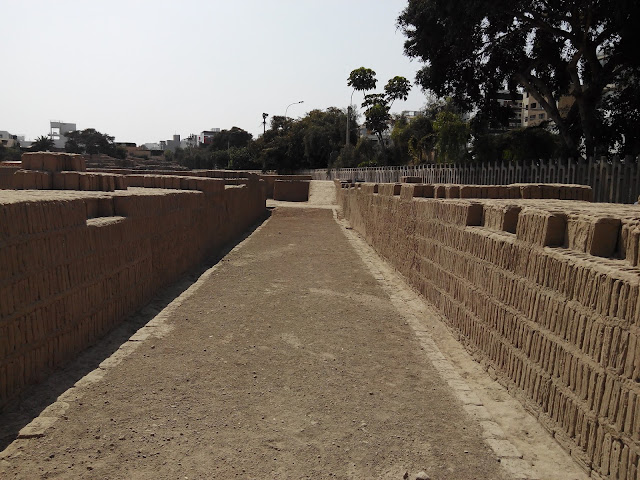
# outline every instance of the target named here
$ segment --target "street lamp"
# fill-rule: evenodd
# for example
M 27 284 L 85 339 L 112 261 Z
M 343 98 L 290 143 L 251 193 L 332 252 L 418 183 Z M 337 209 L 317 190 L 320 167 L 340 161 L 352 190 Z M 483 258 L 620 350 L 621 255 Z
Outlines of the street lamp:
M 355 88 L 352 92 L 350 99 L 350 103 L 347 110 L 347 122 L 346 139 L 345 146 L 349 148 L 350 142 L 350 120 L 352 108 L 352 101 L 353 95 L 355 92 Z
M 286 123 L 287 116 L 287 112 L 289 107 L 293 105 L 298 104 L 304 103 L 304 101 L 297 101 L 299 102 L 295 102 L 288 105 L 285 110 L 285 114 L 284 119 Z

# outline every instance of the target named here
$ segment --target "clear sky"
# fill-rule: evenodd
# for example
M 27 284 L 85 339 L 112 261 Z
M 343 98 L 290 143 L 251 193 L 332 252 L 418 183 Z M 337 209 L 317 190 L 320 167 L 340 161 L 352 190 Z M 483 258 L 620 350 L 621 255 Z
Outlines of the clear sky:
M 403 56 L 404 38 L 395 21 L 407 0 L 75 0 L 0 0 L 0 43 L 3 47 L 3 65 L 0 71 L 0 129 L 32 139 L 48 133 L 50 119 L 76 124 L 78 129 L 93 128 L 116 137 L 116 141 L 146 143 L 215 128 L 241 127 L 256 136 L 262 131 L 262 114 L 283 115 L 288 104 L 301 100 L 305 103 L 289 107 L 288 116 L 296 119 L 312 109 L 348 106 L 351 91 L 346 84 L 350 70 L 363 66 L 376 70 L 379 91 L 392 76 L 401 75 L 413 82 L 420 64 Z M 415 85 L 407 102 L 397 101 L 391 111 L 416 110 L 425 106 L 425 95 Z M 362 103 L 362 93 L 355 92 L 354 105 Z

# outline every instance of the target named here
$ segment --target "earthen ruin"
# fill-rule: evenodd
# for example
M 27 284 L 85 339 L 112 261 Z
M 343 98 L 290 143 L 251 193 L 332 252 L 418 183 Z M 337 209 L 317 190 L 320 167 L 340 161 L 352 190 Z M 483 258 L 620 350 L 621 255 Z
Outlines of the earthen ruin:
M 637 478 L 640 474 L 640 347 L 638 325 L 640 318 L 640 206 L 591 203 L 591 189 L 580 185 L 530 184 L 488 186 L 416 183 L 418 178 L 405 178 L 401 184 L 374 184 L 335 181 L 339 206 L 349 223 L 431 303 L 441 311 L 462 342 L 499 382 L 507 386 L 584 468 L 606 478 Z M 22 164 L 0 174 L 0 256 L 0 409 L 16 400 L 25 387 L 65 363 L 143 305 L 161 289 L 242 234 L 266 214 L 265 199 L 307 201 L 310 177 L 290 178 L 212 171 L 134 173 L 130 171 L 87 171 L 81 156 L 40 153 L 23 155 Z

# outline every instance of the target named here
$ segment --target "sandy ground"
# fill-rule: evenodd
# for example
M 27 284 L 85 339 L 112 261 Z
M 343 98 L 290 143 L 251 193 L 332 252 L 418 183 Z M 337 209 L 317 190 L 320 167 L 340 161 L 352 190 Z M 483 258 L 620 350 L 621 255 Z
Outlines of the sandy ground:
M 192 284 L 188 277 L 42 387 L 34 389 L 19 410 L 0 417 L 0 438 L 7 447 L 0 455 L 0 478 L 162 478 L 379 478 L 388 479 L 414 478 L 422 470 L 433 479 L 584 478 L 583 474 L 529 415 L 470 359 L 429 307 L 367 246 L 331 208 L 287 208 L 275 201 L 276 207 L 268 221 Z M 39 413 L 39 417 L 20 431 L 22 437 L 10 443 L 19 429 Z

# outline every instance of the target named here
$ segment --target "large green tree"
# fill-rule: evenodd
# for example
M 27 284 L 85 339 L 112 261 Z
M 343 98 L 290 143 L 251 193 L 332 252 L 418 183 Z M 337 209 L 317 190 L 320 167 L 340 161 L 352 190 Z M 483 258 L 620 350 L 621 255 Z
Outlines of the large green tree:
M 69 153 L 88 154 L 103 154 L 115 157 L 122 157 L 123 152 L 118 150 L 117 146 L 114 143 L 114 137 L 100 132 L 92 128 L 69 132 L 64 135 L 68 138 L 65 144 L 65 151 Z
M 224 129 L 217 133 L 213 136 L 209 147 L 212 151 L 219 150 L 228 149 L 232 147 L 242 148 L 248 146 L 252 139 L 252 134 L 239 127 L 234 126 L 228 130 Z
M 343 110 L 333 107 L 323 110 L 312 110 L 299 120 L 285 119 L 280 116 L 272 116 L 271 121 L 271 128 L 261 137 L 253 143 L 252 149 L 263 162 L 267 169 L 275 169 L 281 172 L 287 172 L 303 168 L 326 168 L 338 155 L 344 143 L 347 117 Z
M 384 93 L 366 94 L 362 106 L 365 110 L 365 126 L 376 135 L 383 150 L 385 147 L 383 139 L 383 134 L 389 127 L 391 119 L 390 109 L 395 100 L 401 99 L 406 100 L 411 87 L 410 83 L 406 78 L 399 76 L 395 76 L 387 82 L 384 88 Z
M 598 147 L 610 147 L 611 128 L 624 128 L 625 132 L 617 132 L 622 141 L 639 129 L 636 121 L 614 123 L 611 114 L 621 110 L 615 105 L 606 105 L 607 92 L 624 90 L 629 85 L 629 79 L 640 78 L 640 28 L 640 2 L 632 0 L 410 0 L 397 20 L 406 37 L 405 54 L 421 59 L 426 65 L 418 72 L 417 81 L 422 87 L 442 97 L 451 96 L 458 104 L 470 109 L 475 107 L 489 110 L 494 103 L 495 91 L 506 87 L 515 94 L 519 86 L 527 90 L 545 110 L 556 126 L 563 141 L 570 152 L 593 155 Z M 626 119 L 635 120 L 640 109 L 640 101 L 637 95 L 625 97 L 629 102 Z M 564 96 L 568 101 L 560 101 Z

